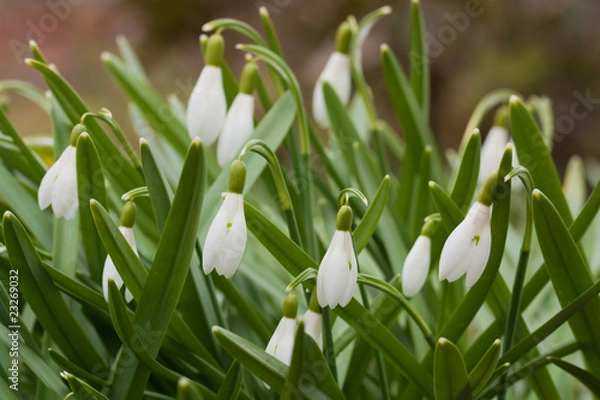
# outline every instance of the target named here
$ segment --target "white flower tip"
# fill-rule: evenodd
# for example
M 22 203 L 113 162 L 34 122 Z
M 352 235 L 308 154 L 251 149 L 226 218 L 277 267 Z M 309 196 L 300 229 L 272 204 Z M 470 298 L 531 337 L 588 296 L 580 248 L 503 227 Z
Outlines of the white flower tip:
M 261 6 L 259 9 L 259 14 L 262 16 L 269 16 L 269 14 L 267 8 L 265 6 Z
M 521 102 L 519 96 L 515 95 L 511 95 L 509 99 L 509 103 L 512 105 L 513 104 L 517 104 Z
M 475 128 L 472 133 L 471 135 L 474 136 L 474 135 L 481 136 L 481 133 L 479 129 L 477 128 Z
M 442 337 L 438 339 L 438 344 L 442 345 L 446 345 L 449 341 L 446 338 Z
M 419 4 L 420 2 L 420 0 L 412 0 L 412 3 L 415 4 Z
M 148 145 L 148 141 L 144 138 L 140 138 L 139 140 L 139 144 L 140 146 L 144 145 L 144 146 Z
M 107 61 L 112 58 L 111 54 L 109 52 L 105 51 L 101 53 L 100 57 L 102 61 Z
M 238 43 L 238 44 L 235 45 L 235 48 L 239 50 L 243 50 L 245 49 L 245 45 L 243 44 Z
M 431 188 L 434 188 L 436 185 L 435 181 L 431 180 L 428 182 L 428 186 Z
M 389 52 L 389 45 L 385 43 L 384 43 L 382 44 L 381 44 L 380 48 L 380 52 L 384 53 L 385 52 Z
M 500 338 L 499 340 L 498 338 L 494 340 L 493 345 L 496 346 L 500 345 L 501 343 Z
M 214 28 L 214 26 L 210 23 L 205 23 L 201 28 L 203 32 L 209 32 L 213 30 Z
M 392 8 L 391 7 L 386 5 L 380 8 L 380 12 L 384 15 L 387 15 L 391 13 L 392 12 Z
M 202 143 L 201 139 L 197 136 L 196 136 L 192 139 L 191 146 L 198 147 L 199 147 L 203 144 Z
M 532 195 L 534 197 L 539 199 L 540 198 L 544 195 L 543 194 L 540 190 L 536 188 L 536 189 L 533 190 Z
M 213 325 L 211 329 L 213 334 L 216 334 L 221 333 L 222 328 L 220 326 L 216 325 Z

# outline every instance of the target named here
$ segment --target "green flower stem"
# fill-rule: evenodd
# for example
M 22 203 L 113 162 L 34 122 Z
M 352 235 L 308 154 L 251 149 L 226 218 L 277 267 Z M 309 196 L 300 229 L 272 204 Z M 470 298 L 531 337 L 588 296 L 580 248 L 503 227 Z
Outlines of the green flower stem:
M 382 395 L 384 400 L 390 400 L 389 381 L 385 367 L 384 360 L 382 355 L 378 350 L 374 350 L 375 354 L 376 364 L 377 369 L 380 379 L 380 384 L 382 391 Z M 370 311 L 370 301 L 369 301 L 365 286 L 361 285 L 359 289 L 362 301 L 365 308 Z
M 81 124 L 85 125 L 85 121 L 93 118 L 102 120 L 108 124 L 119 142 L 123 147 L 134 166 L 141 174 L 143 174 L 141 164 L 134 150 L 119 125 L 113 117 L 111 112 L 108 109 L 104 108 L 97 113 L 93 113 L 89 112 L 84 114 L 81 118 Z
M 369 91 L 362 69 L 361 58 L 361 48 L 364 41 L 370 30 L 376 22 L 385 16 L 391 13 L 391 8 L 388 6 L 384 6 L 368 14 L 356 26 L 356 22 L 353 18 L 349 18 L 349 22 L 354 31 L 350 41 L 349 50 L 352 76 L 358 92 L 362 98 L 369 118 L 370 130 L 376 129 L 377 119 L 376 111 L 372 100 Z
M 202 26 L 202 30 L 205 32 L 217 31 L 230 30 L 234 31 L 242 35 L 258 45 L 265 46 L 266 44 L 261 36 L 253 27 L 246 23 L 235 19 L 227 18 L 222 18 L 211 21 L 207 23 Z
M 316 260 L 318 256 L 317 242 L 313 227 L 313 213 L 314 201 L 312 171 L 310 163 L 310 127 L 308 121 L 308 116 L 300 90 L 299 84 L 295 76 L 289 67 L 281 57 L 272 51 L 262 46 L 252 45 L 238 45 L 237 48 L 256 55 L 258 59 L 264 60 L 269 65 L 277 71 L 279 75 L 283 78 L 293 95 L 296 102 L 300 135 L 300 153 L 298 169 L 299 175 L 305 187 L 300 193 L 301 209 L 302 240 L 308 254 Z
M 358 283 L 362 285 L 367 285 L 375 288 L 389 295 L 402 306 L 417 325 L 422 332 L 427 342 L 431 347 L 432 349 L 435 348 L 436 342 L 435 338 L 431 330 L 426 323 L 420 316 L 410 303 L 398 290 L 388 283 L 374 277 L 360 273 L 358 276 Z
M 138 187 L 131 190 L 125 193 L 120 197 L 123 202 L 127 202 L 132 201 L 136 198 L 141 197 L 148 197 L 149 195 L 148 187 L 146 186 L 141 186 L 143 187 Z
M 356 189 L 352 188 L 345 188 L 340 191 L 338 198 L 338 208 L 344 205 L 348 205 L 350 197 L 353 196 L 359 199 L 363 203 L 367 206 L 369 205 L 368 201 L 365 195 L 360 191 Z
M 533 180 L 528 170 L 523 167 L 517 167 L 512 170 L 505 176 L 504 181 L 506 182 L 516 176 L 521 179 L 526 189 L 526 205 L 527 205 L 525 230 L 519 258 L 517 265 L 516 273 L 505 325 L 504 338 L 503 354 L 506 354 L 511 348 L 515 339 L 516 327 L 519 318 L 521 306 L 521 301 L 531 245 L 533 226 L 533 209 L 532 200 Z M 499 400 L 505 399 L 506 395 L 506 389 L 507 375 L 502 375 L 500 386 L 501 390 L 498 396 Z
M 330 310 L 327 306 L 326 308 L 321 308 L 321 312 L 323 317 L 323 326 L 325 339 L 323 352 L 326 359 L 332 375 L 336 381 L 338 380 L 337 369 L 334 344 L 332 332 L 332 323 L 331 319 Z
M 273 178 L 278 196 L 286 218 L 291 239 L 302 247 L 302 241 L 291 198 L 283 173 L 281 166 L 275 154 L 264 141 L 257 139 L 248 142 L 240 152 L 240 159 L 249 151 L 256 153 L 265 159 L 269 165 Z

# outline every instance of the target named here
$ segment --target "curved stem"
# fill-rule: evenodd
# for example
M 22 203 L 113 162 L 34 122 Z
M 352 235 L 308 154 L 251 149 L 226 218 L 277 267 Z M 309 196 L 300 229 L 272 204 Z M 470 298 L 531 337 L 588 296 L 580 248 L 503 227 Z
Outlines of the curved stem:
M 141 186 L 143 187 L 138 187 L 131 190 L 125 193 L 120 197 L 123 202 L 127 202 L 132 201 L 136 198 L 141 197 L 148 197 L 149 195 L 148 187 L 146 186 Z
M 263 157 L 268 163 L 275 183 L 277 194 L 286 217 L 290 236 L 292 240 L 302 247 L 302 242 L 297 221 L 295 217 L 292 200 L 285 180 L 281 166 L 278 159 L 273 151 L 268 146 L 265 142 L 259 139 L 255 139 L 248 142 L 243 148 L 240 153 L 240 160 L 249 150 Z
M 227 18 L 221 18 L 208 22 L 201 27 L 204 32 L 219 31 L 228 29 L 236 32 L 247 38 L 256 44 L 262 46 L 266 46 L 265 42 L 261 36 L 253 27 L 246 23 L 235 19 Z
M 353 196 L 357 198 L 367 206 L 369 205 L 368 200 L 362 192 L 357 189 L 353 188 L 345 188 L 341 190 L 338 196 L 338 208 L 345 204 L 347 205 L 349 201 L 349 198 Z
M 407 299 L 394 287 L 388 283 L 374 277 L 360 273 L 358 276 L 358 283 L 373 287 L 387 294 L 399 303 L 407 312 L 422 332 L 427 342 L 431 348 L 435 348 L 436 342 L 435 338 L 431 330 L 426 323 L 420 316 Z
M 110 127 L 118 141 L 122 145 L 133 164 L 136 169 L 141 173 L 142 169 L 141 164 L 136 154 L 119 125 L 113 117 L 111 112 L 108 109 L 104 108 L 97 113 L 88 112 L 84 114 L 81 118 L 81 124 L 85 125 L 85 120 L 92 118 L 99 119 L 107 123 Z

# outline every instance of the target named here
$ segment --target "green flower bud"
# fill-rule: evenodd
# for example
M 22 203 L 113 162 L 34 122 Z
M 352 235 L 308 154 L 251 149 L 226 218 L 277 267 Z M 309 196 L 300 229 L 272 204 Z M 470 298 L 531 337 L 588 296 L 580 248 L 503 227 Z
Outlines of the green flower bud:
M 246 167 L 244 162 L 240 160 L 235 160 L 231 165 L 230 169 L 229 180 L 229 187 L 228 192 L 233 193 L 242 194 L 244 189 L 246 177 Z
M 70 145 L 75 147 L 77 143 L 77 141 L 79 137 L 82 133 L 87 131 L 87 129 L 84 125 L 80 124 L 77 124 L 72 130 L 70 137 Z
M 134 224 L 136 215 L 136 207 L 133 202 L 129 201 L 124 206 L 121 214 L 120 225 L 127 228 L 132 228 Z
M 244 67 L 242 71 L 239 88 L 239 93 L 249 94 L 250 96 L 253 92 L 258 75 L 258 67 L 254 61 L 249 61 Z
M 206 48 L 206 52 L 205 61 L 206 65 L 216 66 L 220 66 L 223 56 L 225 43 L 223 37 L 218 33 L 214 33 L 208 40 Z
M 495 191 L 498 179 L 498 175 L 497 171 L 492 172 L 486 179 L 478 196 L 477 201 L 482 204 L 489 207 L 493 203 L 494 199 L 494 191 Z
M 297 314 L 298 306 L 298 300 L 296 295 L 292 292 L 290 292 L 285 299 L 283 305 L 283 318 L 295 319 Z
M 344 54 L 348 54 L 349 50 L 349 45 L 353 32 L 350 24 L 348 21 L 344 21 L 339 27 L 337 31 L 335 48 L 337 52 Z
M 352 224 L 353 218 L 353 214 L 352 209 L 348 206 L 344 204 L 339 210 L 337 214 L 336 223 L 336 229 L 342 231 L 350 231 Z

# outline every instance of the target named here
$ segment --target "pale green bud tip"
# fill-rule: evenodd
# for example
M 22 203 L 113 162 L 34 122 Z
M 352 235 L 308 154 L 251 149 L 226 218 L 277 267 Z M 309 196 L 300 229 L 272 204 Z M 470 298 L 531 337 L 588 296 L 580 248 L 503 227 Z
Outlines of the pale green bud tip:
M 438 219 L 432 218 L 427 221 L 423 226 L 421 230 L 420 235 L 428 237 L 431 239 L 433 236 L 437 231 L 440 225 L 440 220 Z
M 494 199 L 494 191 L 495 191 L 498 179 L 498 175 L 497 171 L 492 172 L 486 179 L 479 194 L 477 201 L 482 204 L 489 207 L 492 203 Z
M 207 43 L 205 61 L 206 65 L 219 66 L 221 63 L 223 56 L 225 43 L 223 38 L 221 34 L 215 33 L 209 38 Z
M 504 105 L 504 106 L 500 107 L 497 111 L 494 118 L 494 125 L 497 126 L 501 127 L 506 128 L 509 126 L 509 111 L 508 107 Z
M 235 160 L 231 165 L 230 169 L 229 180 L 229 192 L 233 193 L 242 194 L 244 189 L 246 177 L 246 167 L 244 162 L 240 160 Z
M 509 102 L 511 105 L 520 103 L 521 101 L 521 99 L 516 95 L 511 95 L 509 99 Z
M 136 215 L 136 207 L 133 202 L 129 201 L 124 206 L 121 214 L 120 225 L 127 228 L 132 228 L 134 224 Z
M 284 301 L 283 306 L 283 317 L 287 318 L 292 319 L 296 318 L 298 307 L 298 300 L 296 295 L 292 292 L 288 294 Z
M 87 131 L 87 129 L 84 125 L 80 124 L 77 124 L 72 130 L 70 137 L 70 143 L 72 146 L 76 146 L 77 142 L 78 139 L 81 134 Z
M 316 290 L 312 290 L 314 291 L 312 292 L 309 304 L 309 310 L 310 310 L 316 313 L 321 313 L 321 309 L 319 304 L 318 301 L 317 294 Z
M 339 210 L 337 214 L 336 223 L 336 229 L 342 231 L 350 231 L 352 224 L 353 218 L 353 214 L 352 209 L 348 206 L 344 204 Z
M 344 21 L 339 27 L 337 31 L 336 38 L 336 43 L 335 48 L 337 52 L 344 54 L 348 54 L 349 48 L 350 40 L 353 34 L 351 25 L 348 21 Z
M 248 94 L 252 94 L 254 90 L 255 85 L 258 75 L 258 68 L 255 62 L 251 61 L 244 66 L 242 72 L 240 81 L 239 92 L 241 93 Z

